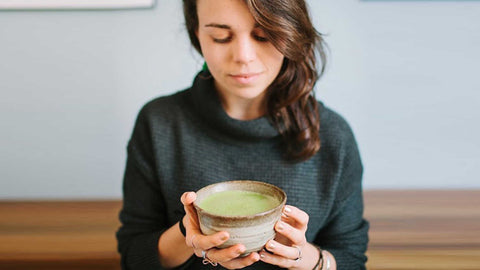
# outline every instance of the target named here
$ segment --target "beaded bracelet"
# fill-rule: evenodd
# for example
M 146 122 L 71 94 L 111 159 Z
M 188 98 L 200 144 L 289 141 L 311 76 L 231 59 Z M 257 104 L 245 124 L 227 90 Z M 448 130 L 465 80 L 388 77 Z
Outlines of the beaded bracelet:
M 183 222 L 183 218 L 179 221 L 179 225 L 180 231 L 185 238 L 186 236 L 186 228 L 184 226 Z

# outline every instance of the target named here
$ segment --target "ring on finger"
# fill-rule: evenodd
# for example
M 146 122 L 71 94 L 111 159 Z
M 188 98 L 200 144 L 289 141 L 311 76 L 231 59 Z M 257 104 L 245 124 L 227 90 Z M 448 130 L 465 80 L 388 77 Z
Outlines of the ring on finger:
M 297 262 L 301 260 L 302 258 L 302 252 L 301 248 L 297 246 L 292 246 L 295 247 L 297 249 L 298 253 L 298 255 L 296 259 L 293 260 L 296 262 Z
M 213 261 L 208 258 L 207 254 L 208 250 L 206 251 L 202 250 L 201 253 L 202 251 L 202 258 L 203 258 L 202 262 L 204 265 L 211 264 L 213 266 L 217 266 L 218 264 L 218 263 Z

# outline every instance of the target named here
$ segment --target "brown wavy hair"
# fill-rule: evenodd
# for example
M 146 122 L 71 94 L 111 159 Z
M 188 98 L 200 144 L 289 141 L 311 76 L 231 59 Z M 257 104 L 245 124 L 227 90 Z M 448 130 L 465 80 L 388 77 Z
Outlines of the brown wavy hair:
M 247 5 L 253 17 L 263 30 L 268 39 L 285 57 L 279 74 L 267 90 L 266 99 L 266 106 L 267 116 L 282 136 L 285 148 L 286 158 L 293 161 L 304 161 L 316 154 L 320 148 L 320 139 L 319 135 L 320 123 L 318 108 L 313 89 L 317 81 L 322 75 L 325 69 L 326 58 L 325 49 L 326 45 L 320 33 L 314 27 L 311 21 L 305 0 L 243 0 Z M 186 27 L 193 47 L 201 54 L 200 44 L 195 33 L 198 28 L 198 18 L 196 0 L 183 0 L 183 5 Z M 320 59 L 321 68 L 317 70 L 317 55 Z

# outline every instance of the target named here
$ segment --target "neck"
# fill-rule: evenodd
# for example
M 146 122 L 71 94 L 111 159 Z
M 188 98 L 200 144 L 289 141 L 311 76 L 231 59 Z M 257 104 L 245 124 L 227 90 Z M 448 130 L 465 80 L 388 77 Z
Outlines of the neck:
M 265 115 L 266 109 L 261 110 L 261 108 L 266 108 L 264 100 L 262 105 L 255 105 L 255 103 L 241 102 L 231 102 L 230 99 L 222 97 L 216 86 L 212 77 L 206 77 L 204 72 L 200 72 L 196 77 L 190 90 L 191 100 L 194 109 L 198 116 L 205 121 L 212 124 L 215 129 L 211 131 L 233 140 L 246 141 L 271 139 L 278 138 L 271 142 L 278 143 L 279 136 L 280 134 Z M 230 108 L 241 108 L 234 111 Z M 238 106 L 230 106 L 230 104 L 235 104 Z M 266 98 L 260 97 L 261 100 Z
M 243 99 L 235 97 L 227 96 L 221 93 L 219 93 L 222 105 L 227 115 L 234 119 L 241 120 L 251 120 L 259 118 L 265 115 L 265 111 L 264 100 L 263 96 L 252 99 Z

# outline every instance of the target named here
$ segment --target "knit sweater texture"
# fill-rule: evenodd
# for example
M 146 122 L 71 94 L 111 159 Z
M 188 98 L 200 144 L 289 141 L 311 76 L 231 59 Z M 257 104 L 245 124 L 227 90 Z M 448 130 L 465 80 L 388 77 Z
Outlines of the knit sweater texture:
M 121 226 L 117 232 L 118 250 L 121 255 L 122 269 L 161 269 L 158 252 L 158 240 L 162 233 L 181 219 L 185 214 L 179 197 L 186 191 L 195 191 L 207 185 L 228 180 L 256 180 L 273 184 L 283 189 L 287 195 L 287 204 L 295 206 L 306 212 L 310 218 L 306 235 L 307 240 L 331 252 L 335 258 L 339 270 L 365 269 L 369 224 L 363 217 L 362 166 L 360 156 L 352 130 L 343 118 L 319 102 L 321 148 L 318 153 L 306 161 L 294 163 L 286 160 L 281 146 L 282 138 L 266 117 L 245 121 L 236 120 L 228 116 L 223 108 L 211 78 L 207 79 L 200 73 L 190 88 L 169 96 L 161 97 L 148 102 L 140 111 L 127 149 L 128 154 L 123 185 L 123 207 L 120 213 Z M 210 265 L 203 265 L 200 258 L 193 256 L 177 269 L 210 269 Z M 280 269 L 260 261 L 244 269 Z M 219 265 L 215 269 L 224 269 Z

